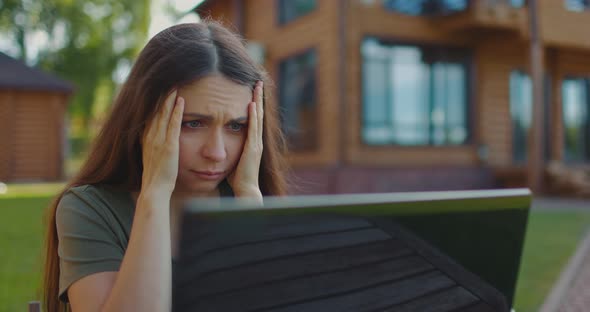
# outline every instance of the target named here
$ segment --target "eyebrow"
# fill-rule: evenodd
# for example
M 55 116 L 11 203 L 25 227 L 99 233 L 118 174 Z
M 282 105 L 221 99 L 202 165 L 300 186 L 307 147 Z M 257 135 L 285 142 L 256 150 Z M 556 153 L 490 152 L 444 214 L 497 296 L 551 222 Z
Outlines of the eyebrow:
M 193 117 L 195 118 L 204 119 L 209 121 L 214 119 L 213 116 L 196 113 L 184 113 L 183 116 Z M 248 117 L 238 117 L 240 118 L 232 119 L 231 118 L 230 122 L 237 122 L 235 123 L 246 122 L 248 119 Z

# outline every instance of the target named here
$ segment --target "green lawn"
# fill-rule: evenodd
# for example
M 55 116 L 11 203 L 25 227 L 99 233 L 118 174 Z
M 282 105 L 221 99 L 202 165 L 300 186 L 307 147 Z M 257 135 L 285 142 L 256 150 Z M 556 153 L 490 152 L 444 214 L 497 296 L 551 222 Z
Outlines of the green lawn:
M 0 195 L 0 311 L 24 311 L 28 301 L 41 298 L 38 292 L 41 273 L 41 251 L 43 231 L 42 218 L 45 209 L 51 198 L 49 194 L 58 190 L 61 185 L 45 186 L 38 188 L 35 195 L 30 194 L 36 188 L 23 186 L 11 189 L 9 184 L 9 192 L 5 195 Z M 575 250 L 590 222 L 590 211 L 588 212 L 537 212 L 531 213 L 516 298 L 516 311 L 523 312 L 536 311 L 558 277 L 561 270 Z
M 62 189 L 66 185 L 63 183 L 44 183 L 40 184 L 7 184 L 6 194 L 0 194 L 0 199 L 8 198 L 21 197 L 50 197 L 52 196 Z
M 26 311 L 26 303 L 31 300 L 39 300 L 40 296 L 38 292 L 42 265 L 41 258 L 41 251 L 43 232 L 43 224 L 42 215 L 50 200 L 48 196 L 20 198 L 12 198 L 0 197 L 0 311 Z
M 585 233 L 589 228 L 590 222 L 590 212 L 548 212 L 535 212 L 530 214 L 529 223 L 517 289 L 515 306 L 515 310 L 519 312 L 530 312 L 537 311 L 559 276 L 559 274 L 575 251 L 577 244 L 581 242 Z

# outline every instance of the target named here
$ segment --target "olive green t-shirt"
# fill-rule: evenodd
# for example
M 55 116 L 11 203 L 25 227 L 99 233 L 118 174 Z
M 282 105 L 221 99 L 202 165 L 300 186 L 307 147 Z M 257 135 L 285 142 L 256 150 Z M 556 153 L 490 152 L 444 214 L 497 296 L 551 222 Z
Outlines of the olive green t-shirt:
M 100 272 L 118 271 L 127 247 L 131 231 L 135 208 L 135 204 L 129 192 L 106 185 L 84 185 L 69 189 L 63 196 L 58 204 L 56 212 L 56 222 L 58 238 L 58 254 L 60 259 L 59 298 L 67 303 L 67 289 L 74 282 L 88 275 Z M 220 186 L 220 196 L 234 196 L 228 184 L 224 181 Z

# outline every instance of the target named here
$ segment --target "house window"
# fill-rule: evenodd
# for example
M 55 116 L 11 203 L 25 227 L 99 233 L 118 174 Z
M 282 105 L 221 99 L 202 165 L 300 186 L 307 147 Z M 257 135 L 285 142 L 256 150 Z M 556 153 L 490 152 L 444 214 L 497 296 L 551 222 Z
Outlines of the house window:
M 422 15 L 426 16 L 433 15 L 447 15 L 466 10 L 470 4 L 470 0 L 390 0 L 383 0 L 383 5 L 386 9 L 404 14 L 417 16 Z M 525 0 L 507 0 L 505 3 L 513 7 L 518 8 L 525 6 Z M 491 6 L 496 5 L 496 2 L 490 1 L 488 5 Z M 580 1 L 589 1 L 587 0 L 577 0 Z
M 383 4 L 386 9 L 404 14 L 413 15 L 444 15 L 465 10 L 468 6 L 468 0 L 416 0 L 412 1 L 402 0 L 383 0 Z
M 519 8 L 524 7 L 525 5 L 526 0 L 510 0 L 509 3 L 512 7 Z
M 586 10 L 590 10 L 590 0 L 564 0 L 565 6 L 567 10 L 578 12 L 582 12 Z
M 279 68 L 279 103 L 282 128 L 288 139 L 289 148 L 296 151 L 311 150 L 316 149 L 318 136 L 317 125 L 316 82 L 316 67 L 317 59 L 315 50 L 312 49 L 302 54 L 287 59 L 281 62 Z
M 573 162 L 583 162 L 590 161 L 590 83 L 590 79 L 576 78 L 571 78 L 563 81 L 562 90 L 562 105 L 563 113 L 565 153 L 565 160 Z
M 532 89 L 531 80 L 528 75 L 520 71 L 513 71 L 510 75 L 509 83 L 510 91 L 510 109 L 512 124 L 512 141 L 513 161 L 516 163 L 525 163 L 527 159 L 528 142 L 527 138 L 532 122 Z
M 510 95 L 510 109 L 512 125 L 512 150 L 513 162 L 516 164 L 522 164 L 526 163 L 528 156 L 528 138 L 530 130 L 532 126 L 533 106 L 532 82 L 529 75 L 520 70 L 515 70 L 511 72 L 509 81 Z M 544 118 L 543 125 L 544 159 L 549 161 L 551 150 L 551 135 L 550 131 L 551 127 L 551 83 L 549 75 L 545 75 L 543 83 L 544 96 Z
M 284 24 L 288 23 L 315 10 L 317 5 L 316 0 L 278 0 L 279 18 L 279 23 Z
M 468 83 L 469 53 L 462 49 L 442 48 L 384 43 L 374 38 L 366 38 L 362 44 L 362 73 L 363 113 L 362 138 L 364 143 L 371 145 L 432 146 L 451 145 L 461 145 L 466 143 L 469 137 L 468 116 L 469 88 Z

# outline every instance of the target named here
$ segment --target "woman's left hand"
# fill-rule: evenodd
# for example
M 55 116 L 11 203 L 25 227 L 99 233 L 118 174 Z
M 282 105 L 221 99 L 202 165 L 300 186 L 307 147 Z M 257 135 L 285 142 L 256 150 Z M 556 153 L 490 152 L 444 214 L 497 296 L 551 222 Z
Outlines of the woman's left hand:
M 228 181 L 236 197 L 245 197 L 254 199 L 262 205 L 262 196 L 259 185 L 259 172 L 263 149 L 263 116 L 264 112 L 263 107 L 263 85 L 262 81 L 258 81 L 254 89 L 253 102 L 248 104 L 248 127 L 247 136 L 240 159 L 236 168 L 228 177 Z

